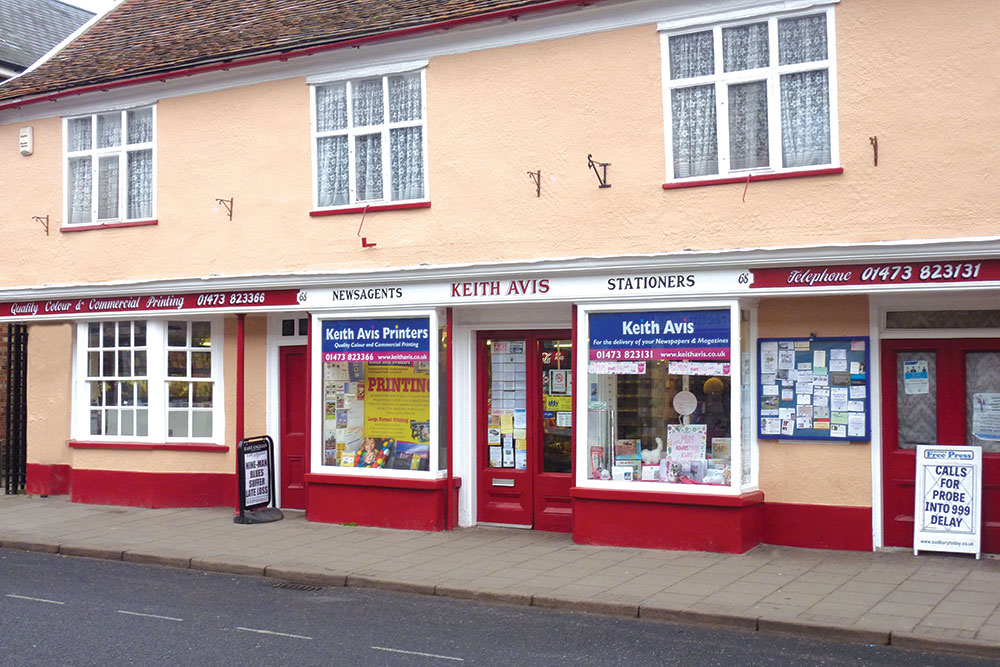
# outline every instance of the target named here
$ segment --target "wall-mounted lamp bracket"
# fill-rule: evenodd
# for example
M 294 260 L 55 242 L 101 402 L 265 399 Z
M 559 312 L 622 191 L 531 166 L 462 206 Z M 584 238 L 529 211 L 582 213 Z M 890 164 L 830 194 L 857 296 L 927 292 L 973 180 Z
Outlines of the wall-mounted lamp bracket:
M 46 236 L 49 236 L 49 215 L 43 216 L 32 216 L 33 220 L 41 223 L 45 230 Z
M 529 171 L 528 170 L 527 174 L 536 185 L 536 193 L 538 197 L 540 197 L 541 183 L 541 171 L 540 169 L 535 172 Z
M 869 138 L 870 143 L 873 148 L 874 156 L 874 166 L 878 167 L 878 139 L 876 135 Z
M 607 188 L 612 186 L 607 181 L 607 173 L 606 175 L 607 168 L 611 163 L 598 162 L 592 159 L 592 155 L 588 153 L 588 168 L 594 169 L 594 172 L 598 179 L 600 188 Z M 601 166 L 601 171 L 598 171 L 598 166 Z
M 234 198 L 227 199 L 216 198 L 216 202 L 226 208 L 229 220 L 232 221 L 234 202 Z
M 359 226 L 357 234 L 361 239 L 362 244 L 362 248 L 368 248 L 375 247 L 377 244 L 374 242 L 369 243 L 366 237 L 361 236 L 361 232 L 364 222 L 369 206 L 365 206 Z

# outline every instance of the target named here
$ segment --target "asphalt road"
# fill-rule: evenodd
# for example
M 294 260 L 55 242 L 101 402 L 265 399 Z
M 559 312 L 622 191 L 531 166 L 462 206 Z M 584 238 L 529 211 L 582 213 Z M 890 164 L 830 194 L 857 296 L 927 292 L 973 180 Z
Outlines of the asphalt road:
M 171 665 L 369 665 L 433 667 L 455 665 L 545 666 L 572 665 L 684 666 L 719 665 L 887 665 L 926 666 L 994 664 L 963 656 L 903 651 L 889 647 L 866 646 L 582 614 L 350 588 L 323 589 L 280 583 L 275 580 L 0 549 L 0 665 Z

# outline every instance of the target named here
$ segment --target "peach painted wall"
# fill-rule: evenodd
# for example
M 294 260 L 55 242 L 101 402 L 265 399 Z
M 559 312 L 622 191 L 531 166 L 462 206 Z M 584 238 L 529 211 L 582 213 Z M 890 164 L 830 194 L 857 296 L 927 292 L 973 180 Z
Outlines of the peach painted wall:
M 73 326 L 68 324 L 37 324 L 28 327 L 27 448 L 27 462 L 50 465 L 70 464 L 72 455 L 66 444 L 70 436 L 71 419 L 69 407 L 72 383 L 72 354 Z
M 839 122 L 842 175 L 752 183 L 743 203 L 743 184 L 663 191 L 664 155 L 660 38 L 654 25 L 430 59 L 427 75 L 430 209 L 369 213 L 363 231 L 378 247 L 363 251 L 357 236 L 360 214 L 312 218 L 308 86 L 302 77 L 160 101 L 157 107 L 158 226 L 44 235 L 30 216 L 49 214 L 57 228 L 62 216 L 61 124 L 58 119 L 34 121 L 36 153 L 25 159 L 15 150 L 19 122 L 0 126 L 0 175 L 12 184 L 0 214 L 8 260 L 0 264 L 0 286 L 358 268 L 720 248 L 819 244 L 995 234 L 997 217 L 987 187 L 1000 177 L 992 149 L 1000 142 L 1000 87 L 988 85 L 980 73 L 1000 67 L 1000 2 L 975 0 L 942 7 L 936 0 L 911 0 L 903 13 L 892 3 L 876 0 L 844 0 L 836 6 Z M 608 162 L 609 189 L 599 189 L 585 158 Z M 216 198 L 236 198 L 233 222 L 214 204 Z M 869 136 L 879 135 L 879 167 L 873 167 Z M 525 172 L 542 169 L 541 198 Z
M 777 440 L 759 440 L 759 483 L 767 502 L 797 503 L 870 507 L 872 503 L 871 448 L 869 444 L 813 442 Z M 814 333 L 818 336 L 869 336 L 868 298 L 863 295 L 805 298 L 763 299 L 758 306 L 758 336 L 762 338 L 781 337 L 807 337 Z

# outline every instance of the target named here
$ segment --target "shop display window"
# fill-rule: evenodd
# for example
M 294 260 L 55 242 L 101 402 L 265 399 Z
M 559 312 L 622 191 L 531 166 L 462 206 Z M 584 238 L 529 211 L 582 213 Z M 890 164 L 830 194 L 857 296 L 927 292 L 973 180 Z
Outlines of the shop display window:
M 431 331 L 429 318 L 346 319 L 322 321 L 322 444 L 320 463 L 324 467 L 418 471 L 432 471 L 432 448 L 436 439 L 433 432 L 438 422 L 432 418 L 432 397 Z
M 734 410 L 733 357 L 731 341 L 731 310 L 727 309 L 594 313 L 589 313 L 588 405 L 586 427 L 586 478 L 590 480 L 642 484 L 682 484 L 715 487 L 731 487 L 737 458 L 734 454 L 734 433 Z

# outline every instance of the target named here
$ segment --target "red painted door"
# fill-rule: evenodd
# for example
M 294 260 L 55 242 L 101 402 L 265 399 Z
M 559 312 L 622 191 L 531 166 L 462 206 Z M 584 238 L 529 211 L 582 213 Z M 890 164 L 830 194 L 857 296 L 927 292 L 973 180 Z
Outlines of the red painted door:
M 974 435 L 973 402 L 978 394 L 1000 394 L 1000 339 L 915 339 L 911 340 L 886 340 L 882 342 L 883 444 L 883 493 L 884 541 L 887 546 L 912 547 L 916 462 L 915 449 L 918 444 L 969 444 L 983 448 L 982 546 L 983 552 L 1000 553 L 1000 441 L 984 440 Z
M 480 332 L 478 339 L 478 520 L 482 522 L 533 527 L 537 529 L 570 532 L 572 519 L 569 492 L 572 483 L 572 343 L 569 331 L 507 331 L 503 332 Z
M 283 346 L 279 348 L 280 370 L 280 482 L 282 507 L 293 509 L 305 509 L 306 499 L 304 480 L 308 438 L 308 402 L 306 396 L 308 379 L 307 346 Z

